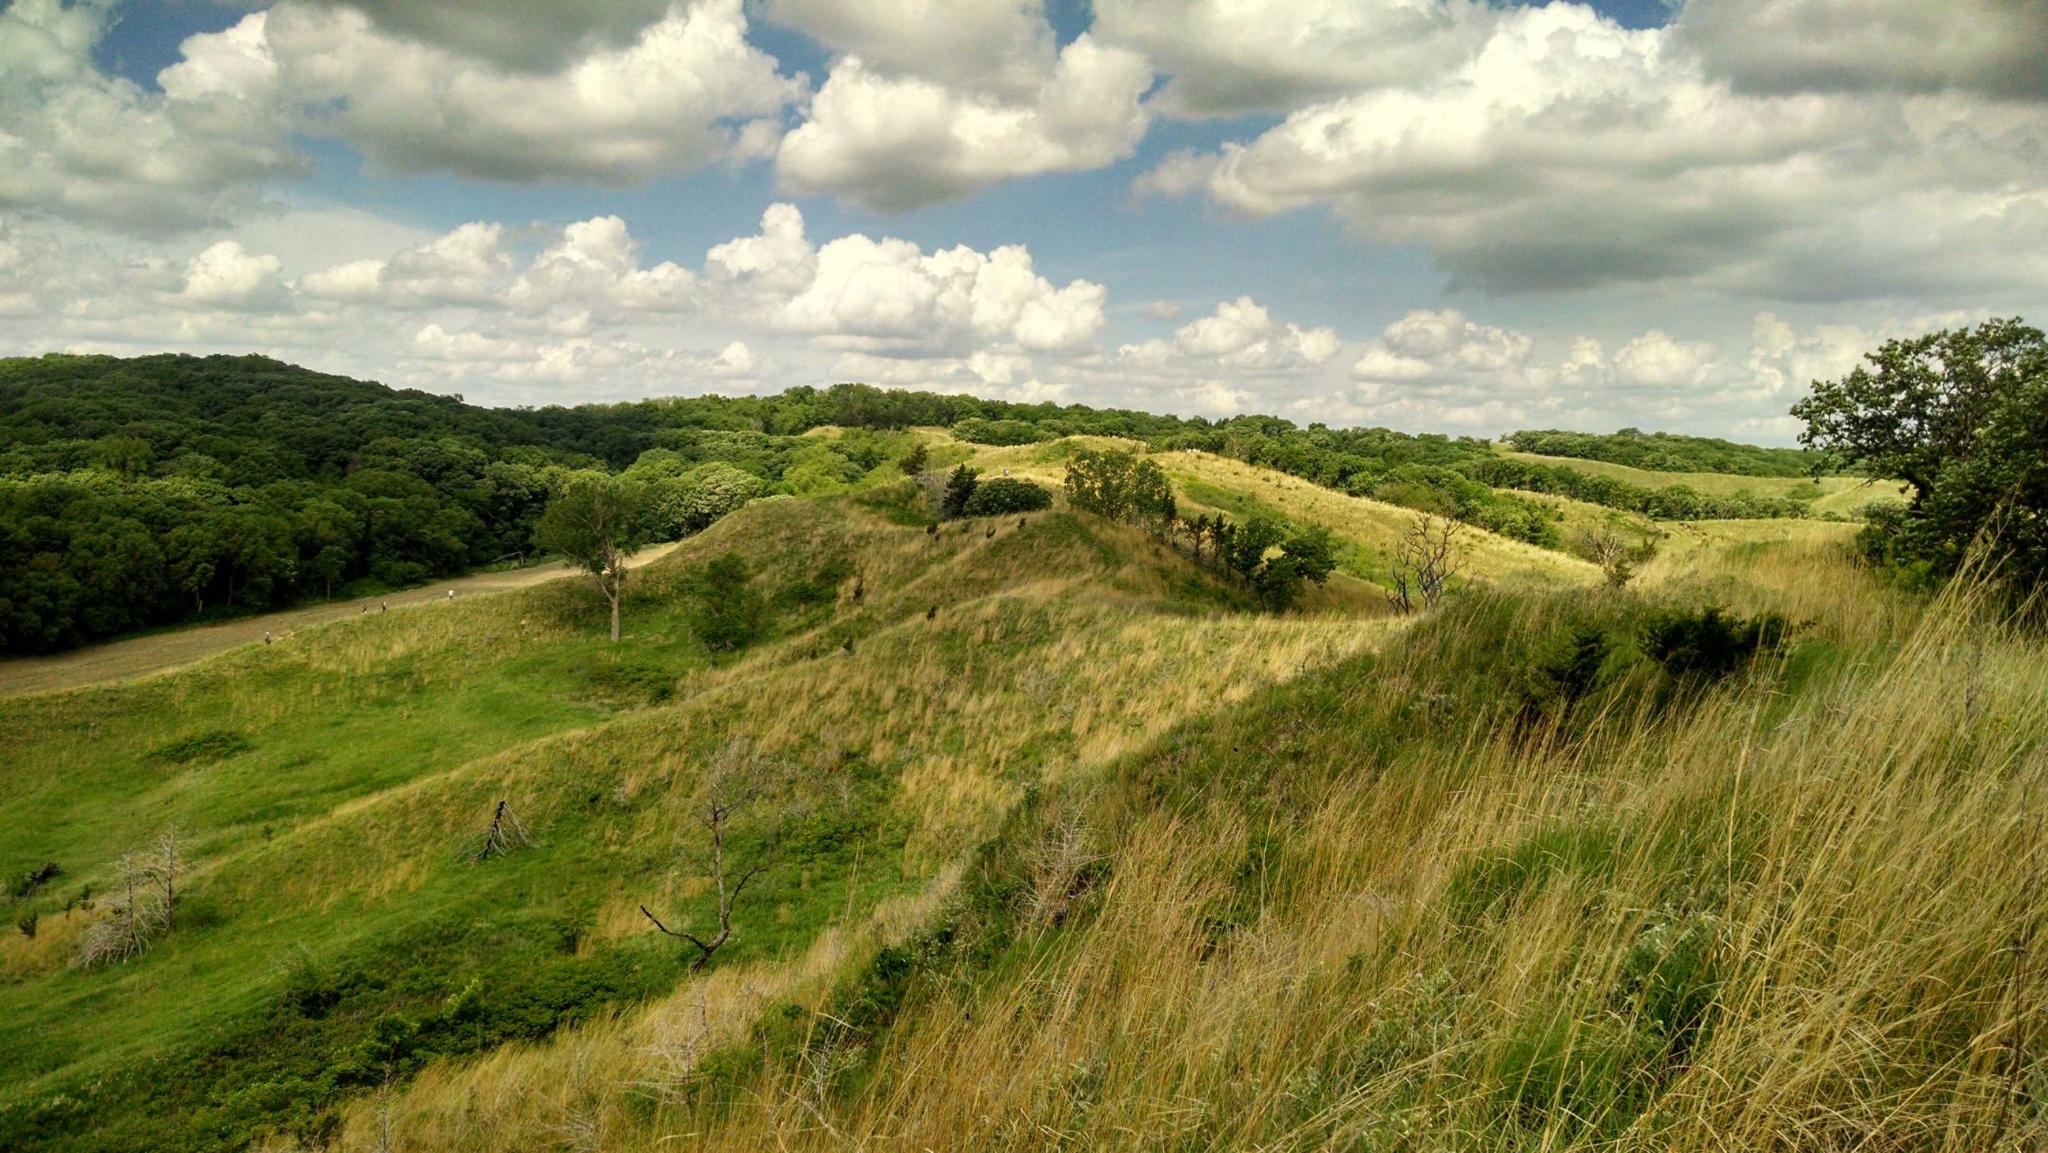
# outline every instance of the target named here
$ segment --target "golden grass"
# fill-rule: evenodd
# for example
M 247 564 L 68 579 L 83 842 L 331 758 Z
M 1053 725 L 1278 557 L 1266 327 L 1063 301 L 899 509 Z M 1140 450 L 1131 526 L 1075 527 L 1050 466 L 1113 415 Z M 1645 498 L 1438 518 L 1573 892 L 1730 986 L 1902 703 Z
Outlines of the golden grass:
M 1736 520 L 1668 524 L 1657 554 L 1638 574 L 1642 584 L 1685 599 L 1726 605 L 1747 613 L 1781 612 L 1796 622 L 1810 622 L 1836 638 L 1871 644 L 1907 632 L 1921 609 L 1915 600 L 1878 574 L 1850 562 L 1850 548 L 1859 526 L 1836 522 L 1780 520 Z
M 938 986 L 863 1061 L 886 1072 L 843 1099 L 811 1094 L 794 1072 L 763 1077 L 760 1097 L 715 1132 L 636 1129 L 607 1148 L 814 1149 L 1565 1149 L 1712 1151 L 1739 1149 L 2026 1150 L 2048 1135 L 2034 1098 L 2045 1072 L 2037 1047 L 2048 1017 L 2030 947 L 2041 929 L 2048 777 L 2048 657 L 2038 644 L 1980 625 L 1959 602 L 1929 616 L 1886 658 L 1842 664 L 1782 712 L 1770 675 L 1677 716 L 1640 715 L 1580 744 L 1531 746 L 1504 735 L 1397 756 L 1378 773 L 1337 773 L 1306 795 L 1253 918 L 1218 943 L 1213 925 L 1251 833 L 1245 809 L 1221 796 L 1188 809 L 1098 809 L 1115 867 L 1095 917 L 979 983 Z M 1714 1024 L 1666 1079 L 1637 1082 L 1608 1063 L 1647 1027 L 1618 991 L 1687 943 L 1713 965 Z M 1490 920 L 1450 914 L 1460 864 L 1508 850 L 1547 828 L 1613 828 L 1598 870 L 1571 866 Z M 1419 687 L 1423 669 L 1382 669 L 1353 689 L 1356 707 Z M 1538 1040 L 1553 1053 L 1548 1072 L 1526 1056 Z

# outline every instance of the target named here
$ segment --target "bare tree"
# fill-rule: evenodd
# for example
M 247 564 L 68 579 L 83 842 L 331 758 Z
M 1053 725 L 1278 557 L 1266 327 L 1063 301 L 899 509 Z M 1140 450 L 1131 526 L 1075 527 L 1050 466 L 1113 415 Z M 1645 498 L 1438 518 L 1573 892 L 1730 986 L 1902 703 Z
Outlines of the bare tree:
M 482 862 L 494 856 L 506 855 L 518 849 L 531 846 L 534 841 L 528 829 L 505 800 L 501 799 L 495 805 L 493 817 L 484 829 L 464 841 L 462 855 L 473 862 Z
M 767 855 L 742 866 L 728 859 L 727 841 L 734 819 L 764 798 L 778 780 L 775 766 L 738 737 L 725 746 L 711 763 L 704 795 L 698 803 L 695 816 L 710 836 L 710 850 L 702 865 L 715 893 L 717 931 L 708 938 L 667 926 L 643 904 L 639 910 L 662 933 L 688 942 L 700 952 L 690 967 L 693 972 L 703 970 L 715 952 L 733 937 L 732 916 L 746 888 L 774 863 Z
M 1580 534 L 1579 543 L 1585 554 L 1601 568 L 1610 587 L 1622 588 L 1634 577 L 1637 565 L 1646 561 L 1655 554 L 1655 542 L 1646 541 L 1639 545 L 1632 545 L 1623 534 L 1611 526 L 1604 525 Z
M 1418 597 L 1425 609 L 1434 608 L 1439 603 L 1451 580 L 1464 567 L 1460 538 L 1465 523 L 1449 517 L 1440 518 L 1424 513 L 1419 515 L 1399 540 L 1390 574 L 1393 583 L 1388 598 L 1397 610 L 1405 614 L 1413 611 Z
M 183 842 L 175 830 L 168 830 L 143 850 L 124 854 L 116 864 L 115 895 L 108 908 L 108 915 L 82 933 L 73 966 L 83 969 L 124 962 L 146 951 L 156 938 L 173 926 L 178 892 L 178 881 L 184 869 Z
M 1094 849 L 1092 833 L 1078 816 L 1069 815 L 1057 821 L 1041 836 L 1030 857 L 1030 889 L 1025 897 L 1026 918 L 1034 924 L 1048 927 L 1058 925 L 1084 896 L 1090 886 L 1089 868 L 1104 857 Z

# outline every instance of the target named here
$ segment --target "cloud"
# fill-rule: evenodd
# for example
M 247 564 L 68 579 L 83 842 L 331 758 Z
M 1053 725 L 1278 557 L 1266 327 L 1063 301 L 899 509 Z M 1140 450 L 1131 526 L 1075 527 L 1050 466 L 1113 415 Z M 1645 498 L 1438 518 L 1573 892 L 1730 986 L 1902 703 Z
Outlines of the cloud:
M 523 0 L 516 4 L 486 0 L 315 0 L 320 6 L 353 10 L 365 14 L 384 35 L 428 44 L 509 68 L 530 71 L 552 71 L 583 55 L 628 47 L 668 12 L 671 0 Z
M 1381 86 L 1418 84 L 1463 65 L 1489 21 L 1489 11 L 1479 5 L 1428 0 L 1272 0 L 1254 5 L 1235 0 L 1096 0 L 1093 31 L 1101 40 L 1141 52 L 1173 78 L 1152 104 L 1171 115 L 1190 117 L 1235 117 L 1264 112 L 1287 112 L 1307 103 Z
M 543 250 L 510 290 L 509 298 L 516 307 L 537 311 L 566 305 L 572 308 L 613 308 L 633 311 L 674 312 L 694 306 L 695 275 L 671 261 L 643 269 L 638 264 L 637 245 L 622 219 L 614 215 L 594 218 L 565 227 L 560 239 Z
M 2043 0 L 1949 0 L 1935 5 L 1919 0 L 1692 0 L 1678 15 L 1673 42 L 1699 54 L 1713 73 L 1731 78 L 1739 89 L 1764 93 L 1895 90 L 1926 93 L 1958 88 L 2001 99 L 2048 101 L 2048 3 Z
M 1197 188 L 1228 209 L 1256 216 L 1327 204 L 1362 234 L 1384 242 L 1422 245 L 1457 283 L 1501 293 L 1661 283 L 1802 300 L 1904 296 L 1927 282 L 1981 288 L 2012 284 L 2012 255 L 2048 240 L 2048 171 L 2036 162 L 2048 149 L 2048 108 L 1993 103 L 1965 92 L 1847 96 L 1834 92 L 1751 93 L 1734 88 L 1670 29 L 1626 30 L 1583 6 L 1554 4 L 1486 15 L 1487 35 L 1462 65 L 1409 85 L 1366 89 L 1299 108 L 1271 130 L 1212 152 L 1175 154 L 1137 183 L 1137 191 L 1171 194 Z M 1817 276 L 1802 270 L 1807 258 L 1823 253 Z
M 1022 97 L 953 88 L 922 76 L 888 74 L 854 55 L 841 58 L 811 102 L 807 120 L 783 138 L 776 160 L 782 185 L 796 192 L 836 194 L 877 211 L 900 211 L 968 195 L 1004 179 L 1103 167 L 1131 154 L 1148 129 L 1151 114 L 1141 100 L 1153 75 L 1143 58 L 1127 50 L 1104 46 L 1085 33 L 1061 51 L 1048 77 Z
M 223 240 L 215 243 L 193 257 L 186 267 L 182 287 L 169 301 L 180 308 L 247 310 L 276 310 L 286 303 L 285 287 L 277 276 L 282 264 L 275 255 L 248 253 L 234 240 Z
M 854 233 L 813 248 L 805 236 L 802 215 L 793 205 L 780 204 L 764 213 L 761 233 L 714 247 L 707 255 L 703 280 L 713 307 L 786 331 L 807 334 L 820 346 L 910 357 L 955 355 L 976 344 L 1003 341 L 1031 351 L 1067 350 L 1087 344 L 1104 323 L 1105 288 L 1081 279 L 1059 287 L 1036 272 L 1031 255 L 1024 246 L 1003 246 L 986 253 L 962 246 L 926 254 L 912 241 Z
M 620 184 L 760 150 L 761 126 L 734 123 L 775 117 L 801 88 L 778 73 L 775 61 L 745 40 L 746 22 L 740 0 L 698 0 L 672 6 L 660 19 L 637 29 L 629 43 L 596 46 L 548 71 L 524 71 L 445 43 L 397 35 L 354 6 L 315 6 L 289 2 L 246 18 L 223 36 L 257 37 L 275 64 L 275 75 L 227 85 L 245 99 L 271 98 L 295 109 L 307 130 L 346 137 L 375 162 L 402 171 L 445 171 L 494 180 L 578 179 Z
M 185 61 L 163 73 L 161 95 L 98 71 L 91 53 L 107 29 L 110 3 L 61 4 L 56 0 L 18 0 L 0 12 L 0 209 L 13 207 L 140 233 L 171 232 L 225 219 L 232 195 L 255 182 L 296 170 L 299 162 L 283 144 L 281 124 L 268 105 L 243 99 L 242 91 L 261 85 L 270 65 L 259 44 L 229 33 L 187 40 Z
M 471 222 L 425 244 L 403 250 L 387 259 L 357 259 L 300 277 L 296 287 L 306 295 L 327 300 L 364 303 L 375 302 L 391 308 L 420 308 L 449 304 L 483 304 L 494 300 L 503 289 L 502 281 L 511 268 L 511 257 L 502 249 L 503 227 L 493 223 Z
M 1220 303 L 1213 315 L 1189 323 L 1177 331 L 1174 344 L 1181 355 L 1197 360 L 1208 359 L 1224 365 L 1257 370 L 1286 369 L 1319 364 L 1336 354 L 1340 343 L 1333 328 L 1306 329 L 1291 322 L 1283 326 L 1275 322 L 1268 311 L 1246 295 L 1233 300 Z
M 1335 386 L 1325 369 L 1343 345 L 1335 329 L 1279 321 L 1252 297 L 1244 296 L 1219 303 L 1212 313 L 1181 326 L 1171 340 L 1157 339 L 1123 344 L 1110 351 L 1084 354 L 1050 367 L 1049 378 L 1099 403 L 1138 406 L 1153 410 L 1221 416 L 1252 410 L 1274 411 L 1312 402 Z
M 889 74 L 915 76 L 959 90 L 1029 98 L 1053 70 L 1057 56 L 1054 33 L 1044 14 L 1043 0 L 950 0 L 939 13 L 928 0 L 768 0 L 761 10 L 764 18 L 796 28 L 837 52 L 857 57 L 869 68 Z

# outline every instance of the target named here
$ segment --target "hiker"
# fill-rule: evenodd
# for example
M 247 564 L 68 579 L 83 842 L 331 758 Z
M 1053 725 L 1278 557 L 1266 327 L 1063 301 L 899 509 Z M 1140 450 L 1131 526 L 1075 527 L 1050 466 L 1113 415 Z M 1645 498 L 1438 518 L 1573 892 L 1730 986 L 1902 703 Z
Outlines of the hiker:
M 381 603 L 380 612 L 388 612 L 388 601 L 386 601 Z
M 263 636 L 263 640 L 266 645 L 272 644 L 273 639 L 272 634 L 266 630 Z
M 447 599 L 452 601 L 456 595 L 455 590 L 451 589 L 447 591 Z

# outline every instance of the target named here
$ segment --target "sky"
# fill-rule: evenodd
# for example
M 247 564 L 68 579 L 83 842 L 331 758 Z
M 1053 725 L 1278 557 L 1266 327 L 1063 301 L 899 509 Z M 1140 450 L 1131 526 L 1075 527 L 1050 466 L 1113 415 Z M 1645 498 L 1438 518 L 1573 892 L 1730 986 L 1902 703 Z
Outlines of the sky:
M 1653 428 L 1784 444 L 1797 433 L 1787 407 L 1884 340 L 2006 315 L 2048 318 L 2048 0 L 1620 0 L 1532 5 L 1474 0 L 526 0 L 14 0 L 0 8 L 0 352 L 258 352 L 319 369 L 506 406 L 762 392 L 844 381 L 1219 417 L 1256 411 L 1308 422 L 1492 435 L 1526 427 Z

